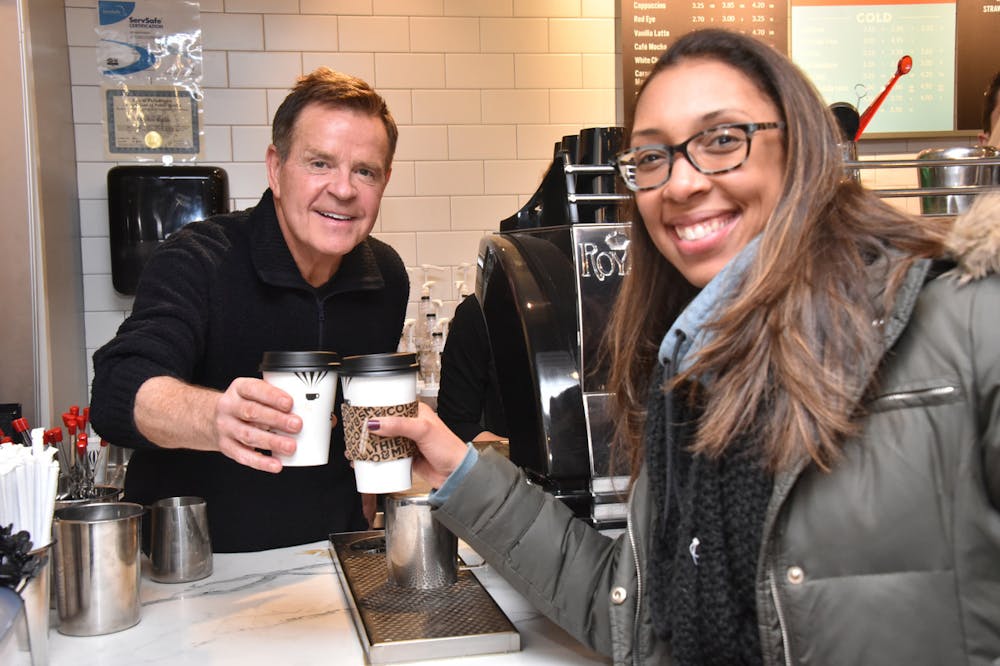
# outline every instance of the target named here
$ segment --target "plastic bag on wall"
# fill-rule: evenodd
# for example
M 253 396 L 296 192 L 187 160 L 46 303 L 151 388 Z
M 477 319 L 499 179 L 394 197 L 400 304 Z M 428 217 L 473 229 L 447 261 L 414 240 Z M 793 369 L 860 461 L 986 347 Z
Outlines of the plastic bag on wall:
M 106 157 L 117 160 L 156 161 L 194 161 L 203 154 L 202 101 L 202 47 L 199 2 L 187 0 L 100 0 L 98 4 L 97 51 L 102 93 Z

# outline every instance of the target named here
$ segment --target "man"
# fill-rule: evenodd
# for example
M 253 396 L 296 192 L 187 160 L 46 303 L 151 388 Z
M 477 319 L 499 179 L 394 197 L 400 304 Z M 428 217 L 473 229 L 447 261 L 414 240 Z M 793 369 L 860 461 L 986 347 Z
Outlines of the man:
M 980 145 L 1000 147 L 1000 105 L 997 98 L 1000 91 L 1000 72 L 997 72 L 992 78 L 988 87 L 984 94 L 984 103 L 982 121 L 983 131 L 978 136 Z
M 254 208 L 189 224 L 165 241 L 149 261 L 138 286 L 131 316 L 122 324 L 115 338 L 95 353 L 91 413 L 94 428 L 112 444 L 133 448 L 125 483 L 125 499 L 145 504 L 167 496 L 194 495 L 206 498 L 215 552 L 262 550 L 324 539 L 329 533 L 367 528 L 349 464 L 345 459 L 342 427 L 335 427 L 327 466 L 284 468 L 270 453 L 292 453 L 296 441 L 280 433 L 298 433 L 302 420 L 291 413 L 291 396 L 261 380 L 258 368 L 263 352 L 326 349 L 346 355 L 396 351 L 409 293 L 408 276 L 395 250 L 370 236 L 390 174 L 398 131 L 383 99 L 363 81 L 322 68 L 299 80 L 276 112 L 266 162 L 269 188 Z

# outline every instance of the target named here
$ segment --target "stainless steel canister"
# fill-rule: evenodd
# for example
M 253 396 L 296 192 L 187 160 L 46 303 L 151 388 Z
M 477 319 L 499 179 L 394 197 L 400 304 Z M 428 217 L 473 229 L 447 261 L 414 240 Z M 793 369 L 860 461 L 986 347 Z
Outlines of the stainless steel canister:
M 72 499 L 62 493 L 57 496 L 54 508 L 57 510 L 73 506 L 104 502 L 117 502 L 121 499 L 123 492 L 121 488 L 110 485 L 101 485 L 99 484 L 94 486 L 94 492 L 91 497 L 80 499 Z M 64 477 L 60 477 L 60 483 L 62 483 Z
M 61 509 L 55 512 L 55 580 L 60 633 L 76 636 L 92 636 L 116 632 L 135 625 L 140 619 L 140 600 L 139 595 L 141 572 L 139 539 L 141 519 L 144 509 L 141 505 L 130 503 L 93 503 Z
M 841 149 L 842 159 L 846 162 L 855 162 L 858 160 L 857 149 L 857 142 L 846 140 L 839 144 Z M 858 182 L 861 182 L 860 170 L 856 168 L 845 168 L 845 175 Z
M 427 493 L 402 493 L 387 494 L 385 502 L 386 540 L 386 555 L 389 580 L 400 587 L 430 589 L 448 586 L 457 581 L 457 540 L 455 535 L 433 518 Z
M 150 509 L 151 528 L 150 533 L 150 548 L 151 578 L 157 582 L 176 583 L 199 580 L 211 575 L 213 568 L 213 556 L 208 524 L 207 503 L 203 498 L 190 496 L 164 498 L 155 502 Z
M 23 602 L 18 593 L 9 587 L 0 586 L 0 664 L 7 666 L 28 666 L 32 664 L 30 643 L 27 629 Z
M 39 558 L 40 566 L 33 577 L 29 579 L 21 591 L 30 645 L 32 666 L 48 666 L 48 640 L 50 605 L 50 575 L 51 545 L 46 545 L 29 553 Z
M 976 186 L 1000 185 L 1000 166 L 976 164 L 975 160 L 983 158 L 995 158 L 1000 156 L 1000 150 L 989 146 L 970 146 L 922 150 L 917 156 L 917 160 L 955 160 L 955 166 L 930 166 L 918 168 L 920 187 L 947 187 L 956 188 Z M 974 200 L 975 195 L 952 194 L 948 195 L 926 196 L 921 198 L 921 209 L 923 214 L 932 215 L 956 215 L 966 211 Z
M 117 502 L 121 500 L 123 492 L 121 488 L 111 485 L 99 485 L 94 486 L 94 492 L 91 497 L 80 499 L 70 499 L 63 491 L 57 496 L 54 506 L 54 511 L 74 506 L 106 502 Z M 56 588 L 54 581 L 54 566 L 48 567 L 51 582 L 48 586 L 50 597 L 50 608 L 57 609 Z M 56 537 L 55 531 L 56 527 L 53 521 L 53 541 Z M 60 476 L 61 485 L 67 477 Z

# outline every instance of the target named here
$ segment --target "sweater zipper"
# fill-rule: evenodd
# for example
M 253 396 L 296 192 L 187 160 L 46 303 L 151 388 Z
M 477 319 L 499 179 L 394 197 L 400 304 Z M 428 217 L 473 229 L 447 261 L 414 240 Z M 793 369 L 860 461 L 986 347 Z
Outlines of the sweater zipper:
M 316 296 L 316 301 L 318 313 L 318 328 L 317 349 L 323 349 L 324 332 L 325 324 L 325 300 Z
M 773 571 L 769 571 L 768 576 L 768 581 L 773 601 L 778 618 L 782 639 L 784 656 L 784 662 L 786 666 L 792 666 L 786 623 L 778 593 L 776 581 Z
M 642 598 L 642 576 L 637 545 L 637 540 L 634 533 L 632 518 L 632 496 L 630 496 L 628 504 L 627 521 L 627 532 L 631 548 L 636 574 L 636 599 L 633 623 L 633 640 L 632 661 L 634 665 L 638 666 L 639 662 L 639 620 Z

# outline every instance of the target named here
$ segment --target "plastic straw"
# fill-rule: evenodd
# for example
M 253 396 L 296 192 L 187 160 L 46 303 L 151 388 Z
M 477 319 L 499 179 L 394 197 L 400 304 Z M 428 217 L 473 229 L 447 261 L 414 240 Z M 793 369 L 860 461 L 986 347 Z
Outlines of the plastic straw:
M 58 463 L 54 458 L 57 450 L 53 447 L 45 447 L 42 441 L 44 430 L 38 429 L 38 435 L 34 438 L 30 447 L 17 446 L 9 444 L 0 445 L 0 525 L 12 524 L 14 533 L 24 530 L 28 532 L 35 548 L 43 547 L 51 542 L 51 529 L 59 470 Z

